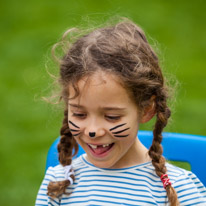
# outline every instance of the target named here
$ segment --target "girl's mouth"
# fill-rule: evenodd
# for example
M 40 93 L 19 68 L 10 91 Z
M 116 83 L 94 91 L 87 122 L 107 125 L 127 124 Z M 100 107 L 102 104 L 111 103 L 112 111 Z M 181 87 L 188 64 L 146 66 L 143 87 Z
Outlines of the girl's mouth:
M 109 151 L 113 148 L 114 144 L 115 143 L 110 143 L 112 144 L 97 145 L 87 144 L 90 150 L 94 156 L 102 157 L 107 155 Z

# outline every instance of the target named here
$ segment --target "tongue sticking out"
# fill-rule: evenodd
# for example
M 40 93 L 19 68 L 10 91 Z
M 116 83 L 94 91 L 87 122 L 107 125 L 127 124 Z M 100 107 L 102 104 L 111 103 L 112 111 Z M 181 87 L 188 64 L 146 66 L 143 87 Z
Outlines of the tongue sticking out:
M 100 154 L 102 154 L 109 150 L 113 145 L 114 144 L 110 144 L 110 145 L 105 147 L 101 146 L 97 146 L 97 148 L 96 149 L 92 148 L 92 149 L 95 153 L 99 155 Z

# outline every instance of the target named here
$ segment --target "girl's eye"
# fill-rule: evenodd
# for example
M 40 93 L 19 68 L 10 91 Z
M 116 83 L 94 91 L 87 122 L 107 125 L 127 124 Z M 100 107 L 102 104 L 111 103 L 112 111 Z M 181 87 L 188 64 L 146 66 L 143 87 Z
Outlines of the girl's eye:
M 73 113 L 72 116 L 79 118 L 85 118 L 86 116 L 86 114 L 80 113 Z
M 105 116 L 107 119 L 112 120 L 118 120 L 122 117 L 118 116 Z

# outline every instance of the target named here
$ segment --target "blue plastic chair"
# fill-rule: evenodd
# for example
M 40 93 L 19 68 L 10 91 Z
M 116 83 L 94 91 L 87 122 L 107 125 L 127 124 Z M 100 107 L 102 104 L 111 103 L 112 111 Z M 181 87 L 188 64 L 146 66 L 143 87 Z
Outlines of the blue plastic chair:
M 168 160 L 175 161 L 186 162 L 190 164 L 192 172 L 195 173 L 206 187 L 206 136 L 202 136 L 185 134 L 173 133 L 169 133 L 165 132 L 163 135 L 163 139 L 162 143 L 164 152 L 163 153 L 164 157 Z M 59 163 L 58 158 L 57 145 L 60 138 L 57 138 L 51 146 L 48 152 L 47 160 L 46 165 L 46 170 L 50 166 L 55 166 Z M 139 131 L 138 137 L 143 144 L 148 148 L 150 147 L 152 143 L 153 135 L 151 131 Z M 80 146 L 78 151 L 77 157 L 84 153 L 84 151 Z

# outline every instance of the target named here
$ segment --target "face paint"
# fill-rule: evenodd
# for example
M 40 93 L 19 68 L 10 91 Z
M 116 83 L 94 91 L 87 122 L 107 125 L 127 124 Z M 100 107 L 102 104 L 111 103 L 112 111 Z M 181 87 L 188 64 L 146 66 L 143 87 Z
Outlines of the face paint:
M 73 125 L 74 127 L 79 128 L 81 127 L 79 127 L 69 120 L 69 123 Z
M 124 132 L 130 129 L 129 127 L 124 129 L 120 128 L 122 127 L 127 124 L 125 123 L 122 124 L 118 125 L 110 129 L 109 130 L 111 131 L 116 130 L 118 131 L 116 131 L 112 132 L 112 133 L 114 137 L 116 137 L 120 138 L 129 136 L 129 134 L 121 134 Z M 69 124 L 73 126 L 74 128 L 75 126 L 75 129 L 71 129 L 70 127 L 70 130 L 73 136 L 77 136 L 81 133 L 80 128 L 80 127 L 75 124 L 71 121 L 69 119 Z M 95 137 L 96 133 L 95 135 L 95 132 L 89 132 L 89 136 L 92 138 Z M 120 130 L 117 130 L 119 128 Z
M 95 135 L 95 132 L 89 132 L 89 136 L 92 138 L 95 137 L 96 133 Z
M 122 124 L 121 124 L 114 127 L 109 130 L 111 131 L 117 128 L 125 125 L 126 123 Z
M 71 129 L 70 127 L 70 130 L 73 136 L 78 136 L 81 132 L 80 131 L 80 127 L 79 127 L 69 120 L 69 124 L 70 124 L 76 128 L 78 129 Z
M 129 136 L 129 134 L 126 135 L 122 134 L 123 132 L 128 130 L 129 129 L 131 128 L 127 128 L 123 129 L 119 127 L 121 127 L 127 124 L 125 123 L 123 124 L 121 124 L 114 127 L 109 130 L 111 131 L 115 130 L 119 128 L 121 129 L 115 132 L 113 132 L 111 133 L 115 136 L 113 137 L 117 137 L 120 138 Z

